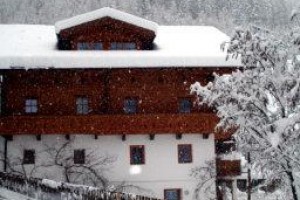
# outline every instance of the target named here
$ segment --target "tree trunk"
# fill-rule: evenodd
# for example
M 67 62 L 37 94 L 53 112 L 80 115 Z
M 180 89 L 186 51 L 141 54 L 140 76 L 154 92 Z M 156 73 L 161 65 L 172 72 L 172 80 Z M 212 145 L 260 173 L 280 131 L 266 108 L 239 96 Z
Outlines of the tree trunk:
M 297 191 L 296 187 L 294 183 L 295 180 L 294 179 L 293 173 L 291 171 L 287 171 L 286 173 L 289 179 L 291 187 L 293 198 L 295 200 L 299 200 L 298 198 Z

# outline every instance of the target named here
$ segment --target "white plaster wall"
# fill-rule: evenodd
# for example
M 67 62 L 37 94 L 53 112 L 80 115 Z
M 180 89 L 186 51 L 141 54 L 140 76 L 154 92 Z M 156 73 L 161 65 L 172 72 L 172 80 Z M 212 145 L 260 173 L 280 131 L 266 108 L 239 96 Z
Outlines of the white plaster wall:
M 164 197 L 164 189 L 177 188 L 181 188 L 183 192 L 183 200 L 188 200 L 192 198 L 193 190 L 196 186 L 196 182 L 194 178 L 190 177 L 190 170 L 194 167 L 201 165 L 207 160 L 213 159 L 215 155 L 214 150 L 214 139 L 212 133 L 208 139 L 203 139 L 201 134 L 183 134 L 181 139 L 177 140 L 174 134 L 155 135 L 155 140 L 150 140 L 148 135 L 130 135 L 126 136 L 126 140 L 122 141 L 121 136 L 100 136 L 96 140 L 93 135 L 71 135 L 71 139 L 74 140 L 74 149 L 86 149 L 86 154 L 92 151 L 96 152 L 99 156 L 108 155 L 115 157 L 117 159 L 110 168 L 107 176 L 111 181 L 116 182 L 125 181 L 132 184 L 151 190 L 151 195 L 160 198 Z M 37 141 L 35 136 L 31 135 L 24 136 L 14 136 L 14 140 L 9 142 L 8 147 L 9 157 L 23 157 L 23 149 L 36 149 L 36 161 L 37 165 L 47 161 L 47 156 L 43 152 L 46 145 L 51 146 L 62 144 L 66 141 L 65 137 L 60 135 L 42 135 L 42 141 Z M 137 166 L 130 165 L 130 154 L 129 156 L 130 145 L 145 145 L 145 164 Z M 177 144 L 192 144 L 192 148 L 193 162 L 188 164 L 178 164 Z M 64 180 L 62 173 L 58 172 L 55 167 L 47 167 L 41 172 L 44 177 L 59 180 Z M 137 174 L 131 174 L 132 168 L 138 168 L 142 171 Z M 28 164 L 27 168 L 33 167 Z

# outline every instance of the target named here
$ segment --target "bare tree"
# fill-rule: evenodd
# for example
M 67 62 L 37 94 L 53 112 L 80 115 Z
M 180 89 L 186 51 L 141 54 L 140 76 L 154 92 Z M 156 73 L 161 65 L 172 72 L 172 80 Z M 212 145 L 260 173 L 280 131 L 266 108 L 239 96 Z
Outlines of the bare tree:
M 194 199 L 201 200 L 213 200 L 216 198 L 215 195 L 216 172 L 216 165 L 215 160 L 210 160 L 205 162 L 205 165 L 193 168 L 190 175 L 199 181 L 194 191 Z
M 89 151 L 84 157 L 82 162 L 74 162 L 74 151 L 73 142 L 74 141 L 70 140 L 60 145 L 52 146 L 47 146 L 46 150 L 45 150 L 50 158 L 49 165 L 56 166 L 61 169 L 66 182 L 76 183 L 83 184 L 92 184 L 93 186 L 102 187 L 106 190 L 109 186 L 109 181 L 105 174 L 109 169 L 113 163 L 116 159 L 116 157 L 107 155 L 102 156 L 98 155 L 95 151 Z

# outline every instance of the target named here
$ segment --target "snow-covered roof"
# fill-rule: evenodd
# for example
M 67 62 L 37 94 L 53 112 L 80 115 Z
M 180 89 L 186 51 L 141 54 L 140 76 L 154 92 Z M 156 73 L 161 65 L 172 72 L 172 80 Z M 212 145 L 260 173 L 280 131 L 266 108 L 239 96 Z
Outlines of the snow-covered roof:
M 229 40 L 229 37 L 214 27 L 204 26 L 159 26 L 157 30 L 157 36 L 154 41 L 156 48 L 155 50 L 128 50 L 92 51 L 75 51 L 59 50 L 56 48 L 57 40 L 54 26 L 38 25 L 0 25 L 0 68 L 22 67 L 27 68 L 87 68 L 112 68 L 135 67 L 224 67 L 241 66 L 240 60 L 230 59 L 226 61 L 226 53 L 220 50 L 220 44 L 225 41 Z
M 122 21 L 136 26 L 151 30 L 152 31 L 156 33 L 158 25 L 157 23 L 129 14 L 112 8 L 106 7 L 102 8 L 94 11 L 79 15 L 75 16 L 71 18 L 56 22 L 55 25 L 55 30 L 58 34 L 61 30 L 76 26 L 81 24 L 99 19 L 103 18 L 104 17 L 108 17 Z

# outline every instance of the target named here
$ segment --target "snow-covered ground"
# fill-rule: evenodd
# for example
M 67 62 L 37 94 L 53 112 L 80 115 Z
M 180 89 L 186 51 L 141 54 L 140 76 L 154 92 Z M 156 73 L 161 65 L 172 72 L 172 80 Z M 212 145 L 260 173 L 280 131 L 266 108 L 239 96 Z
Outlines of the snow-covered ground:
M 33 200 L 33 199 L 24 195 L 19 194 L 0 187 L 0 200 Z

